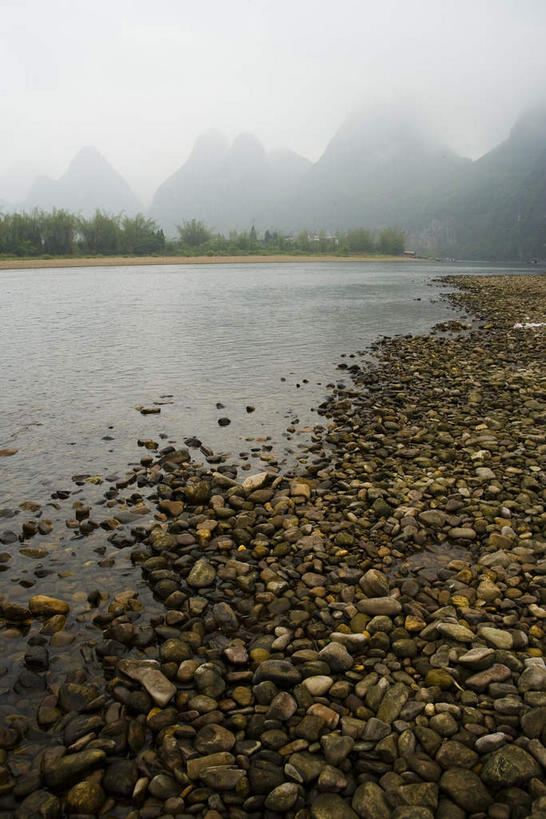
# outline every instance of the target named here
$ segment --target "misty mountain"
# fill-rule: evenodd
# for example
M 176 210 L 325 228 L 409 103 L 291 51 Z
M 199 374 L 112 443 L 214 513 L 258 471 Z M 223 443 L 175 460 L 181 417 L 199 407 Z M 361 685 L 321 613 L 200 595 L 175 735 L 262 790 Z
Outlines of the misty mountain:
M 403 226 L 406 231 L 421 225 L 430 203 L 467 170 L 470 161 L 459 157 L 445 146 L 437 142 L 406 115 L 381 112 L 372 114 L 368 112 L 348 119 L 335 135 L 318 161 L 304 178 L 293 203 L 290 222 L 300 227 L 324 228 L 331 231 L 348 229 L 361 226 L 374 229 L 392 225 Z
M 194 218 L 201 220 L 216 231 L 245 230 L 253 224 L 259 229 L 269 227 L 279 208 L 279 203 L 292 196 L 300 179 L 311 166 L 310 162 L 292 151 L 278 151 L 267 154 L 259 141 L 252 134 L 241 134 L 230 145 L 220 134 L 213 132 L 199 137 L 187 161 L 158 188 L 150 212 L 170 233 L 174 233 L 176 226 Z
M 100 209 L 113 213 L 126 212 L 129 216 L 143 210 L 142 206 L 124 179 L 94 147 L 84 147 L 74 157 L 64 175 L 56 180 L 43 176 L 36 177 L 26 198 L 24 207 L 27 211 L 37 207 L 45 210 L 62 209 L 88 216 Z
M 447 188 L 434 210 L 429 211 L 428 222 L 415 238 L 424 249 L 431 249 L 442 254 L 462 258 L 528 259 L 546 257 L 546 108 L 529 111 L 517 121 L 507 140 L 479 159 L 472 163 L 468 173 L 461 176 L 456 185 Z
M 436 142 L 416 125 L 407 115 L 375 112 L 353 116 L 337 132 L 316 164 L 287 149 L 267 154 L 258 140 L 250 134 L 239 135 L 230 147 L 220 135 L 213 133 L 200 137 L 186 163 L 160 186 L 154 198 L 151 214 L 172 234 L 176 225 L 193 218 L 199 219 L 215 230 L 248 229 L 253 223 L 259 231 L 269 228 L 291 231 L 302 229 L 335 231 L 364 226 L 372 229 L 396 225 L 410 231 L 422 228 L 431 204 L 453 185 L 471 162 L 456 155 L 445 146 Z
M 376 229 L 391 226 L 406 230 L 409 246 L 423 253 L 460 258 L 528 259 L 546 257 L 546 109 L 538 109 L 522 116 L 504 142 L 476 161 L 462 158 L 432 137 L 413 118 L 401 112 L 358 113 L 341 126 L 315 164 L 288 149 L 269 153 L 252 134 L 241 134 L 230 144 L 222 135 L 212 131 L 198 138 L 187 161 L 157 189 L 150 213 L 170 235 L 176 235 L 176 226 L 195 218 L 215 231 L 248 230 L 253 224 L 258 231 L 279 229 L 291 233 L 301 229 L 334 231 L 362 227 Z M 76 155 L 65 174 L 57 180 L 40 177 L 35 180 L 25 202 L 26 209 L 57 207 L 88 215 L 98 208 L 109 212 L 133 214 L 142 209 L 128 185 L 95 148 L 84 148 Z M 9 208 L 2 190 L 0 178 L 0 207 Z

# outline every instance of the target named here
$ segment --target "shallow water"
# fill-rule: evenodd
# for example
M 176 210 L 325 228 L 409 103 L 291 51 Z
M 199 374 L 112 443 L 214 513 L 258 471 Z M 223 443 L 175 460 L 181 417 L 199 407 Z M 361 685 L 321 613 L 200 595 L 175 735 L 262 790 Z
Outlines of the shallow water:
M 0 398 L 0 447 L 17 447 L 18 455 L 2 459 L 0 506 L 42 496 L 69 482 L 74 473 L 102 474 L 122 467 L 136 455 L 136 438 L 156 438 L 160 433 L 181 443 L 187 436 L 196 436 L 215 451 L 237 454 L 259 444 L 244 439 L 271 436 L 279 452 L 290 420 L 299 419 L 299 427 L 317 420 L 311 409 L 324 399 L 326 384 L 340 376 L 334 370 L 340 354 L 364 348 L 380 334 L 419 333 L 452 315 L 447 305 L 438 302 L 439 289 L 428 286 L 433 277 L 467 268 L 434 264 L 345 262 L 341 263 L 126 267 L 0 271 L 0 369 L 3 386 Z M 141 416 L 135 406 L 153 406 L 153 401 L 165 401 L 159 415 Z M 218 427 L 218 418 L 230 417 L 229 427 Z M 249 403 L 257 408 L 251 415 L 245 411 Z

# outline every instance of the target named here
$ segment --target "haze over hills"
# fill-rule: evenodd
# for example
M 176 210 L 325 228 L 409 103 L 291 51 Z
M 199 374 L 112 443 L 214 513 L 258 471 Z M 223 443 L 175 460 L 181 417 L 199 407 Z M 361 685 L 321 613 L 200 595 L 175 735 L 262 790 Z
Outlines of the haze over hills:
M 461 157 L 436 140 L 406 114 L 389 112 L 359 113 L 342 124 L 315 165 L 289 151 L 277 158 L 266 154 L 259 142 L 248 134 L 237 138 L 230 149 L 218 136 L 201 137 L 187 162 L 158 189 L 151 212 L 169 231 L 184 219 L 197 218 L 217 230 L 248 229 L 253 223 L 257 230 L 278 229 L 290 232 L 302 229 L 332 232 L 364 226 L 372 230 L 394 225 L 405 230 L 413 247 L 419 251 L 462 258 L 490 258 L 521 259 L 546 257 L 546 109 L 538 109 L 521 116 L 506 141 L 476 161 Z
M 261 143 L 252 134 L 240 134 L 231 145 L 218 133 L 212 132 L 199 137 L 187 161 L 157 189 L 150 212 L 170 233 L 185 220 L 196 218 L 219 231 L 248 229 L 253 223 L 259 230 L 269 227 L 281 217 L 280 203 L 294 194 L 297 184 L 312 165 L 310 161 L 289 150 L 267 153 Z
M 490 258 L 509 259 L 546 258 L 546 108 L 539 108 L 528 112 L 519 119 L 504 142 L 473 163 L 443 194 L 428 210 L 417 237 L 423 246 L 460 258 Z
M 406 115 L 383 112 L 362 113 L 348 119 L 333 137 L 323 154 L 303 180 L 294 203 L 290 221 L 302 226 L 311 225 L 332 231 L 365 226 L 374 230 L 389 225 L 403 226 L 406 231 L 422 225 L 423 210 L 428 202 L 453 183 L 471 162 L 457 156 L 449 149 L 436 141 Z
M 362 226 L 373 230 L 393 225 L 407 232 L 408 245 L 420 252 L 459 258 L 529 259 L 546 257 L 546 107 L 522 115 L 505 141 L 475 162 L 461 157 L 430 135 L 403 112 L 360 113 L 348 119 L 335 134 L 316 164 L 289 150 L 268 153 L 254 135 L 241 133 L 231 144 L 220 134 L 212 131 L 199 137 L 187 161 L 159 186 L 148 213 L 171 235 L 176 235 L 176 226 L 195 218 L 212 229 L 226 234 L 231 230 L 280 230 L 291 233 L 302 230 L 334 232 Z M 88 216 L 98 208 L 113 213 L 132 214 L 144 210 L 124 179 L 95 148 L 84 148 L 75 156 L 65 174 L 57 181 L 38 176 L 29 191 L 24 208 L 61 208 Z M 6 197 L 0 177 L 0 201 Z
M 113 213 L 124 212 L 130 215 L 143 210 L 142 205 L 123 178 L 109 163 L 95 147 L 84 147 L 73 158 L 65 174 L 56 180 L 43 176 L 37 177 L 32 185 L 26 198 L 24 206 L 27 211 L 36 207 L 44 210 L 63 209 L 86 216 L 90 215 L 97 209 L 102 209 Z

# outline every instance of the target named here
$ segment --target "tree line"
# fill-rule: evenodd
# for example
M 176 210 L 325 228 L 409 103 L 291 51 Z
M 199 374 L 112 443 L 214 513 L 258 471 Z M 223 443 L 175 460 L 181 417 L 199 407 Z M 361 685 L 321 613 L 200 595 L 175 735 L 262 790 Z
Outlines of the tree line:
M 178 227 L 178 244 L 181 251 L 190 254 L 201 253 L 213 255 L 245 253 L 269 254 L 274 253 L 333 253 L 341 255 L 356 253 L 394 255 L 401 255 L 405 248 L 405 233 L 397 228 L 389 227 L 375 232 L 362 228 L 328 234 L 324 230 L 314 234 L 304 230 L 295 235 L 266 230 L 263 236 L 259 237 L 254 227 L 247 231 L 231 231 L 228 236 L 211 231 L 200 221 L 193 219 Z
M 165 241 L 164 233 L 154 221 L 139 214 L 134 217 L 108 214 L 98 209 L 93 216 L 87 218 L 72 214 L 62 209 L 49 212 L 34 210 L 30 213 L 10 213 L 0 214 L 0 254 L 8 256 L 63 256 L 86 255 L 145 255 L 163 252 Z
M 344 256 L 354 253 L 400 255 L 404 252 L 405 237 L 403 231 L 390 227 L 374 232 L 362 228 L 331 234 L 321 231 L 314 233 L 302 231 L 296 235 L 267 230 L 260 237 L 253 226 L 247 231 L 232 231 L 227 235 L 212 231 L 201 221 L 194 219 L 184 222 L 178 229 L 178 237 L 168 240 L 159 225 L 152 219 L 139 214 L 133 217 L 111 214 L 99 210 L 87 218 L 62 210 L 42 211 L 0 214 L 0 255 L 9 257 L 111 255 L 233 255 L 256 254 L 267 255 L 277 253 L 294 254 L 333 253 Z

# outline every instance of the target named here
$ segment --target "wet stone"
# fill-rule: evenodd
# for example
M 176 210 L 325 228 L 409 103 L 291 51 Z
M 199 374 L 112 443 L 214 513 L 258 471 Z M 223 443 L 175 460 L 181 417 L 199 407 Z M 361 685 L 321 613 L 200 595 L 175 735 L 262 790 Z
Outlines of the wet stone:
M 73 786 L 66 795 L 66 807 L 71 814 L 95 814 L 99 812 L 106 798 L 102 787 L 97 783 L 89 781 L 83 781 Z
M 209 562 L 203 559 L 199 559 L 192 568 L 188 576 L 187 580 L 190 585 L 196 588 L 204 588 L 211 585 L 214 581 L 216 576 L 216 570 Z
M 294 805 L 297 800 L 299 794 L 298 787 L 295 783 L 286 782 L 272 789 L 266 798 L 265 803 L 265 807 L 269 810 L 279 813 L 283 813 L 290 810 Z
M 111 763 L 107 768 L 104 775 L 102 784 L 106 792 L 117 797 L 129 797 L 132 793 L 138 777 L 136 766 L 133 760 L 125 759 L 118 759 Z
M 58 819 L 61 815 L 61 805 L 60 801 L 55 795 L 43 790 L 38 790 L 25 798 L 18 808 L 15 815 L 16 819 L 48 819 Z
M 264 660 L 258 667 L 254 675 L 254 682 L 258 683 L 262 681 L 268 680 L 274 683 L 280 688 L 291 688 L 301 681 L 301 674 L 288 660 Z
M 229 751 L 235 743 L 235 737 L 232 732 L 220 725 L 211 724 L 203 727 L 198 733 L 194 742 L 196 750 L 205 755 L 221 751 Z
M 29 599 L 29 609 L 34 616 L 51 616 L 60 614 L 63 615 L 68 613 L 70 607 L 68 603 L 59 599 L 42 595 L 35 595 Z
M 481 776 L 485 783 L 494 787 L 522 785 L 533 777 L 539 777 L 543 774 L 541 767 L 536 761 L 525 749 L 515 745 L 505 745 L 494 752 L 484 760 Z
M 357 815 L 343 798 L 336 794 L 330 793 L 324 793 L 317 797 L 311 805 L 311 815 L 313 819 L 357 819 Z
M 158 669 L 156 665 L 148 662 L 143 662 L 132 660 L 119 660 L 118 669 L 131 678 L 141 683 L 157 704 L 161 707 L 165 706 L 172 698 L 176 692 L 176 688 Z
M 105 751 L 98 749 L 89 749 L 64 756 L 57 760 L 50 766 L 46 765 L 44 769 L 44 776 L 47 785 L 54 789 L 73 784 L 78 778 L 99 766 L 104 760 L 106 756 Z
M 440 779 L 440 788 L 461 808 L 470 813 L 482 810 L 486 810 L 493 801 L 493 798 L 481 780 L 474 772 L 464 768 L 454 768 L 445 772 Z

